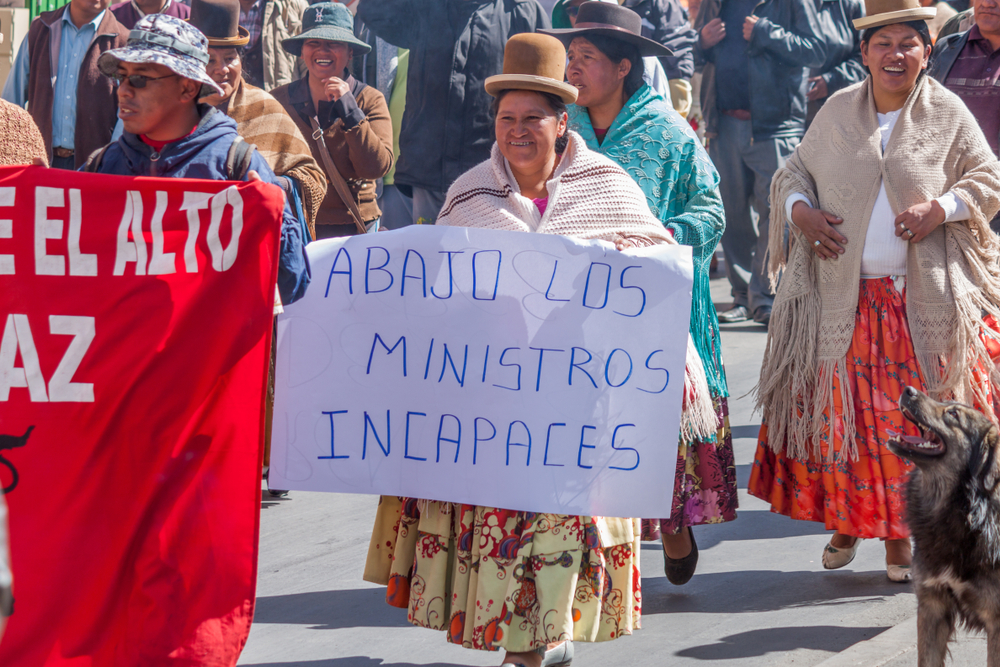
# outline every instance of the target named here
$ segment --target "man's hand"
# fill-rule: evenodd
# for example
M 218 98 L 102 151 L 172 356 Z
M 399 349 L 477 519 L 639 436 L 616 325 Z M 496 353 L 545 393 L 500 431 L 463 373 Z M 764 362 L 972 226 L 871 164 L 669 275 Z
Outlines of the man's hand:
M 341 79 L 336 77 L 331 77 L 323 81 L 325 88 L 326 96 L 328 101 L 333 102 L 339 100 L 342 96 L 350 91 L 349 85 Z
M 34 157 L 32 160 L 32 166 L 37 166 L 46 167 L 48 166 L 46 162 L 43 158 L 38 157 Z
M 810 87 L 807 93 L 807 101 L 814 101 L 826 98 L 829 94 L 827 84 L 825 80 L 822 76 L 808 78 L 808 80 Z
M 726 31 L 725 26 L 720 18 L 715 18 L 704 26 L 700 33 L 700 41 L 702 48 L 707 49 L 713 48 L 716 45 L 725 37 Z
M 746 41 L 750 41 L 753 29 L 760 18 L 752 14 L 747 16 L 744 22 L 743 27 L 743 36 Z
M 259 174 L 256 170 L 249 170 L 247 173 L 247 182 L 257 182 L 262 180 Z

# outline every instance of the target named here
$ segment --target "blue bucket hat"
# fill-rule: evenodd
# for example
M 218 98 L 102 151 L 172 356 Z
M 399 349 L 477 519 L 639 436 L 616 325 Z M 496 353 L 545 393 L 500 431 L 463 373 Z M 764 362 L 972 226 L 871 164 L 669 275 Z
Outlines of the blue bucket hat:
M 199 98 L 217 94 L 222 95 L 223 91 L 207 74 L 206 67 L 209 61 L 208 41 L 204 34 L 184 20 L 162 14 L 151 14 L 142 18 L 131 32 L 126 47 L 106 51 L 99 57 L 98 67 L 105 76 L 111 77 L 116 76 L 120 62 L 157 64 L 165 66 L 179 76 L 200 82 L 202 86 Z
M 357 55 L 369 54 L 371 46 L 356 38 L 353 33 L 354 17 L 344 5 L 333 2 L 322 2 L 308 6 L 303 15 L 302 31 L 299 35 L 282 40 L 282 46 L 286 52 L 301 57 L 302 45 L 306 40 L 315 39 L 349 44 Z

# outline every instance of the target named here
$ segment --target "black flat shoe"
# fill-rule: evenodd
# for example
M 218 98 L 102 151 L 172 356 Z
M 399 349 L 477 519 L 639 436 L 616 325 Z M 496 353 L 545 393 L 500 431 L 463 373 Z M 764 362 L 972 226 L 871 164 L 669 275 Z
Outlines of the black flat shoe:
M 686 584 L 692 577 L 695 572 L 698 561 L 698 548 L 692 531 L 689 526 L 688 529 L 692 545 L 691 552 L 686 556 L 679 559 L 675 559 L 668 557 L 664 549 L 665 563 L 665 573 L 667 578 L 672 584 L 680 586 Z

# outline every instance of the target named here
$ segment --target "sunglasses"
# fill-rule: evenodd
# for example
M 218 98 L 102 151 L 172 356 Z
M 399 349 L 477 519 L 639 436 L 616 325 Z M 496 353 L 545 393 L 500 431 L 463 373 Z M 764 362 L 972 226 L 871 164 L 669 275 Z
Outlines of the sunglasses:
M 125 75 L 117 73 L 111 78 L 120 86 L 126 79 L 130 86 L 137 89 L 145 88 L 148 82 L 180 76 L 176 74 L 172 74 L 159 77 L 152 77 L 144 75 Z

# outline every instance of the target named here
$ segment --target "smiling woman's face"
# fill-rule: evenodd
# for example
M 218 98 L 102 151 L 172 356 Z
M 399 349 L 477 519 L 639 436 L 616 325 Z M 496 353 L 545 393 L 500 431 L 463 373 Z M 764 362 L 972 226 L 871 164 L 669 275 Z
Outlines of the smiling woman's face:
M 319 80 L 323 80 L 333 77 L 341 78 L 352 56 L 352 50 L 347 44 L 317 39 L 308 39 L 302 45 L 302 58 L 311 76 Z
M 507 160 L 515 174 L 533 174 L 543 170 L 555 156 L 555 143 L 557 138 L 565 133 L 567 121 L 565 114 L 559 117 L 549 107 L 541 94 L 523 90 L 512 90 L 504 95 L 499 104 L 495 127 L 496 140 L 500 151 Z
M 924 44 L 918 32 L 911 27 L 900 24 L 893 24 L 879 29 L 877 33 L 861 44 L 863 63 L 870 70 L 875 88 L 891 95 L 908 95 L 913 88 L 921 71 L 927 67 L 932 47 Z

